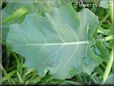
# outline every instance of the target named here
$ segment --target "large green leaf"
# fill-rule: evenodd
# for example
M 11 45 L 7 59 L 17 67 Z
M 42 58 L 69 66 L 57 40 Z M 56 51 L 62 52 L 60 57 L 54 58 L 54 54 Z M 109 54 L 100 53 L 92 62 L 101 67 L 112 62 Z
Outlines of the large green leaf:
M 98 18 L 88 9 L 84 9 L 78 13 L 75 12 L 72 7 L 70 5 L 58 8 L 53 8 L 53 9 L 50 13 L 46 13 L 46 14 L 45 18 L 35 13 L 28 14 L 24 20 L 22 24 L 12 24 L 7 38 L 7 43 L 11 45 L 12 46 L 12 50 L 24 57 L 25 57 L 25 65 L 29 67 L 29 68 L 33 68 L 37 70 L 39 75 L 44 76 L 49 70 L 49 72 L 54 78 L 59 79 L 71 78 L 73 76 L 82 72 L 89 74 L 93 71 L 95 67 L 99 65 L 101 63 L 101 59 L 97 56 L 94 53 L 93 48 L 89 45 L 92 45 L 93 40 L 94 42 L 93 34 L 98 24 Z

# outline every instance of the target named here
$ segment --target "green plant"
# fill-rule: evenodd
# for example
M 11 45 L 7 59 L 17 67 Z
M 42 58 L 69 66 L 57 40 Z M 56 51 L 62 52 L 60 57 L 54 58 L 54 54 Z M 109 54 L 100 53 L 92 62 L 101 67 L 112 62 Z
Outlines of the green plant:
M 98 23 L 97 17 L 90 11 L 88 9 L 84 9 L 80 12 L 76 14 L 72 8 L 71 6 L 67 6 L 63 7 L 57 8 L 52 9 L 52 12 L 46 14 L 45 18 L 36 14 L 37 13 L 28 14 L 21 25 L 15 24 L 12 25 L 7 38 L 7 43 L 12 46 L 12 50 L 26 58 L 25 59 L 25 63 L 28 67 L 33 68 L 37 70 L 39 75 L 43 76 L 49 71 L 51 75 L 52 75 L 57 79 L 63 79 L 72 77 L 74 75 L 82 72 L 90 74 L 93 70 L 95 66 L 97 66 L 101 63 L 101 59 L 95 55 L 92 47 L 93 38 L 93 34 Z M 87 14 L 88 15 L 90 16 L 88 18 Z M 91 22 L 90 18 L 91 19 L 93 20 Z M 88 21 L 87 23 L 85 22 Z
M 41 1 L 33 2 L 35 1 L 23 3 L 24 1 L 20 1 L 16 0 L 15 2 L 11 3 L 9 2 L 12 0 L 8 0 L 7 2 L 2 2 L 7 5 L 2 10 L 3 19 L 0 24 L 2 24 L 3 36 L 2 42 L 3 50 L 3 55 L 2 59 L 3 61 L 1 65 L 2 74 L 2 78 L 0 80 L 3 84 L 62 84 L 93 84 L 91 83 L 100 84 L 105 84 L 113 75 L 113 54 L 110 53 L 113 52 L 113 32 L 112 17 L 110 17 L 112 11 L 108 11 L 108 8 L 92 7 L 87 8 L 83 7 L 81 8 L 75 4 L 77 2 L 74 0 L 70 1 L 66 0 L 51 0 L 47 2 L 45 0 Z M 82 5 L 89 2 L 84 2 L 81 0 Z

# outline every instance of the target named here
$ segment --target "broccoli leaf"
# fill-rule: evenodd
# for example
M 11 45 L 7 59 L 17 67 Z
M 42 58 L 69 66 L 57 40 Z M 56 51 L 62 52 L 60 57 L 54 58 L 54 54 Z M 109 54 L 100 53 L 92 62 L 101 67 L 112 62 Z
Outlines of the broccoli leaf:
M 36 69 L 37 70 L 39 75 L 43 77 L 48 72 L 56 79 L 63 79 L 70 78 L 76 74 L 78 74 L 82 72 L 84 73 L 91 74 L 95 67 L 99 65 L 102 61 L 101 62 L 101 58 L 96 55 L 95 54 L 92 46 L 94 41 L 93 34 L 99 22 L 98 23 L 98 18 L 88 9 L 84 9 L 77 13 L 74 11 L 71 5 L 66 5 L 68 6 L 63 6 L 59 8 L 55 8 L 54 6 L 50 13 L 46 13 L 46 15 L 44 16 L 39 15 L 35 13 L 28 14 L 25 18 L 23 22 L 20 24 L 13 24 L 10 26 L 10 30 L 8 34 L 7 41 L 8 44 L 11 45 L 13 51 L 19 54 L 25 58 L 25 65 L 30 68 Z

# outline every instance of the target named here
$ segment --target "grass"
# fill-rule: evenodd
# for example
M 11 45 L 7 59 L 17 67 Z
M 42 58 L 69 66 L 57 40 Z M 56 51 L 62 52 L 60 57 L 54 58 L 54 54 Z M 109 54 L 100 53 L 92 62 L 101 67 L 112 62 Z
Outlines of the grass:
M 108 62 L 104 62 L 97 67 L 96 67 L 94 71 L 90 76 L 86 74 L 82 73 L 83 74 L 76 75 L 70 79 L 62 80 L 58 80 L 54 79 L 48 74 L 44 77 L 43 78 L 39 76 L 35 70 L 31 69 L 28 68 L 24 66 L 24 58 L 18 55 L 14 52 L 13 52 L 7 47 L 6 46 L 5 42 L 3 41 L 1 45 L 2 45 L 2 50 L 3 48 L 2 55 L 2 64 L 0 64 L 1 66 L 2 73 L 2 77 L 0 79 L 1 83 L 4 84 L 10 84 L 8 85 L 17 84 L 26 84 L 24 85 L 31 84 L 70 84 L 74 85 L 81 84 L 100 84 L 105 83 L 106 79 L 108 78 L 109 74 L 112 74 L 113 55 L 114 54 L 110 54 L 110 60 Z M 100 23 L 95 34 L 96 38 L 98 35 L 98 33 L 102 34 L 104 37 L 100 40 L 105 41 L 110 45 L 113 39 L 113 35 L 109 32 L 113 31 L 110 28 L 112 24 L 112 15 L 110 18 L 110 14 L 108 10 L 109 9 L 105 9 L 98 7 L 94 8 L 98 11 L 94 11 L 99 18 L 100 22 Z M 14 20 L 14 19 L 17 18 L 18 18 L 26 13 L 28 11 L 24 8 L 21 8 L 19 9 L 11 15 L 5 19 L 3 20 L 3 24 Z M 73 7 L 76 9 L 78 8 L 73 3 Z M 113 51 L 114 50 L 109 48 L 110 53 L 113 52 Z M 107 12 L 106 14 L 104 13 Z M 79 8 L 78 10 L 80 10 Z M 108 20 L 108 24 L 107 22 Z M 101 28 L 102 27 L 104 28 Z M 107 29 L 104 29 L 105 28 Z

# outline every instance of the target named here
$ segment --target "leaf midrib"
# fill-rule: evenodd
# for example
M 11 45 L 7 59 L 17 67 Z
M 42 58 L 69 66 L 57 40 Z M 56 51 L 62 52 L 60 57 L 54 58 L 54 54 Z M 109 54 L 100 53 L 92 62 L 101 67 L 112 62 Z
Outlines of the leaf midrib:
M 34 46 L 37 45 L 35 46 L 39 45 L 43 45 L 41 46 L 46 45 L 46 46 L 51 45 L 78 45 L 85 44 L 89 44 L 89 41 L 79 41 L 81 42 L 77 41 L 79 42 L 70 42 L 66 43 L 68 42 L 64 43 L 31 43 L 19 44 L 16 45 L 26 45 L 31 46 L 29 45 Z

